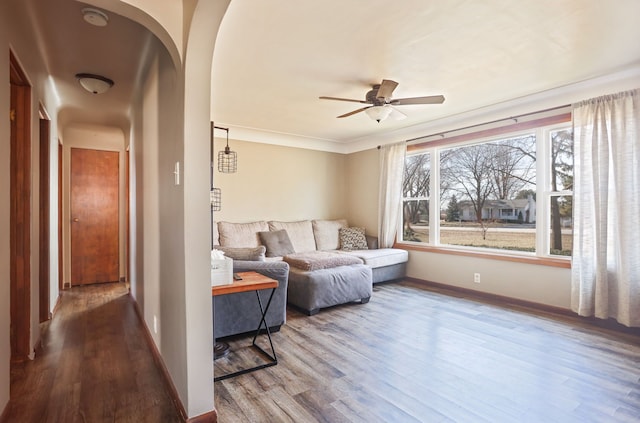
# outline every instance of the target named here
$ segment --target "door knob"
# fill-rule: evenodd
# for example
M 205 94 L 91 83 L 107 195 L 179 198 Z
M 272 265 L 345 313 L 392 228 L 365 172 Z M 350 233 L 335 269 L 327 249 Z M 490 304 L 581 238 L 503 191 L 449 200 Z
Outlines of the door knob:
M 74 218 L 73 221 L 74 222 L 79 222 L 79 219 L 78 218 Z

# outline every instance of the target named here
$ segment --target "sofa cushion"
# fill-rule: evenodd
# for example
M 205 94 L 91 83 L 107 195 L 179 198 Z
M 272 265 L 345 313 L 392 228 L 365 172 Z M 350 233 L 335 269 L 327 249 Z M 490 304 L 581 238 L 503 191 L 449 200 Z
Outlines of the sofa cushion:
M 317 250 L 338 250 L 340 247 L 339 228 L 343 228 L 348 227 L 347 220 L 343 219 L 338 220 L 312 220 L 312 226 Z
M 247 247 L 257 247 L 261 245 L 258 233 L 259 231 L 269 231 L 269 225 L 264 221 L 256 221 L 258 222 L 244 223 L 218 222 L 219 244 L 224 247 L 234 247 L 238 248 Z
M 408 260 L 408 252 L 405 250 L 393 248 L 385 248 L 381 249 L 364 250 L 348 251 L 342 251 L 339 253 L 358 257 L 363 260 L 365 264 L 373 268 L 377 268 L 407 262 Z
M 265 256 L 266 250 L 265 246 L 261 245 L 253 248 L 247 247 L 243 248 L 229 247 L 215 246 L 214 249 L 222 251 L 226 256 L 234 260 L 257 261 L 265 261 Z
M 291 266 L 302 270 L 311 271 L 334 268 L 334 267 L 358 264 L 363 264 L 363 261 L 359 258 L 355 256 L 333 252 L 312 251 L 314 252 L 300 253 L 296 253 L 284 256 L 283 261 L 287 262 Z
M 344 250 L 364 250 L 368 249 L 368 247 L 365 235 L 365 228 L 352 227 L 350 228 L 340 228 L 339 233 L 341 249 Z
M 269 230 L 273 231 L 282 229 L 286 230 L 296 253 L 313 251 L 317 250 L 312 227 L 312 224 L 310 220 L 303 220 L 305 221 L 287 222 L 270 221 L 268 224 Z
M 267 231 L 259 232 L 260 239 L 266 248 L 266 257 L 278 257 L 293 253 L 294 249 L 286 230 L 276 230 L 274 231 Z

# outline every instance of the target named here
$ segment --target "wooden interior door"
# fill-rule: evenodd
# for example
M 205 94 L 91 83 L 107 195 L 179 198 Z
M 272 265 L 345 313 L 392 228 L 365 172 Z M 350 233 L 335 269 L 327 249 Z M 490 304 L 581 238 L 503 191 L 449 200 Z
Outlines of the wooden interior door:
M 30 354 L 30 342 L 31 272 L 30 268 L 31 248 L 31 144 L 30 124 L 31 120 L 31 90 L 26 77 L 14 55 L 10 52 L 10 189 L 10 316 L 10 329 L 11 361 L 26 361 Z
M 71 153 L 70 201 L 71 221 L 71 285 L 80 285 L 119 281 L 119 152 L 72 148 Z

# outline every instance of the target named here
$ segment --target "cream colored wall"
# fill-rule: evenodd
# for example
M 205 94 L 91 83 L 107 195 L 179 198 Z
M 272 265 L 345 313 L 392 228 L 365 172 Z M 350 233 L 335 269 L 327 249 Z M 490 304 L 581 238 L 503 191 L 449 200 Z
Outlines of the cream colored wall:
M 462 256 L 411 251 L 409 253 L 408 276 L 420 279 L 487 293 L 495 294 L 532 302 L 566 309 L 570 309 L 570 269 Z M 477 284 L 473 282 L 474 273 L 481 273 L 481 283 Z
M 505 296 L 566 309 L 570 309 L 570 269 L 478 258 L 427 252 L 410 251 L 407 275 L 414 278 Z M 372 149 L 349 155 L 347 161 L 349 188 L 348 202 L 349 206 L 348 218 L 351 224 L 365 226 L 368 233 L 377 233 L 377 211 L 379 164 L 379 150 Z M 481 273 L 481 284 L 473 283 L 473 273 Z
M 232 150 L 238 153 L 238 172 L 231 174 L 217 172 L 217 159 L 218 151 L 223 150 L 227 139 L 215 137 L 215 160 L 214 185 L 222 190 L 222 209 L 214 214 L 216 221 L 246 222 L 260 220 L 270 220 L 291 221 L 309 219 L 342 218 L 347 216 L 346 197 L 348 183 L 344 155 L 310 150 L 241 141 L 230 139 L 229 144 Z
M 213 329 L 209 275 L 209 266 L 208 155 L 208 146 L 211 64 L 217 29 L 228 4 L 228 0 L 208 1 L 188 0 L 185 8 L 192 20 L 179 13 L 168 13 L 158 22 L 148 22 L 148 18 L 163 8 L 144 1 L 129 1 L 138 7 L 148 7 L 148 14 L 137 19 L 159 38 L 151 50 L 155 60 L 143 77 L 145 83 L 132 108 L 132 124 L 130 136 L 131 164 L 131 232 L 132 293 L 136 299 L 188 416 L 194 417 L 213 410 Z M 184 44 L 186 63 L 181 63 L 164 35 L 175 32 L 176 21 L 185 24 L 180 29 L 185 36 L 183 44 L 176 35 L 173 40 L 180 46 Z M 115 8 L 124 15 L 133 18 L 140 15 L 108 0 L 90 0 L 92 4 Z M 176 163 L 180 163 L 180 184 L 175 185 L 173 171 Z M 163 28 L 165 18 L 171 21 Z
M 30 345 L 32 351 L 40 337 L 38 305 L 40 301 L 39 294 L 39 150 L 39 106 L 42 105 L 47 111 L 51 120 L 49 147 L 51 154 L 50 178 L 51 182 L 50 227 L 50 290 L 51 298 L 42 300 L 48 302 L 51 311 L 57 298 L 58 275 L 57 270 L 58 255 L 57 232 L 57 151 L 58 128 L 56 124 L 59 101 L 48 77 L 45 64 L 38 48 L 38 43 L 28 22 L 25 4 L 18 0 L 0 1 L 0 48 L 4 53 L 0 55 L 0 80 L 5 82 L 0 85 L 0 115 L 8 117 L 10 104 L 9 65 L 9 49 L 15 54 L 31 85 L 31 185 L 31 245 L 30 268 L 31 275 L 30 324 Z M 4 410 L 9 398 L 10 341 L 9 334 L 10 310 L 10 253 L 9 244 L 10 220 L 10 127 L 3 124 L 0 128 L 0 320 L 0 394 L 0 414 Z
M 364 227 L 367 235 L 378 236 L 378 212 L 377 214 L 379 191 L 379 157 L 380 151 L 377 149 L 370 149 L 361 152 L 349 154 L 346 158 L 347 168 L 348 193 L 346 201 L 348 209 L 347 216 L 351 225 Z
M 140 223 L 144 230 L 142 234 L 142 268 L 145 296 L 138 302 L 152 337 L 159 349 L 161 345 L 160 294 L 160 234 L 158 162 L 159 138 L 159 117 L 158 112 L 159 80 L 159 71 L 158 58 L 156 57 L 151 66 L 143 90 L 142 138 L 140 149 L 143 154 L 137 156 L 140 160 L 141 178 L 144 188 L 141 193 L 142 204 L 144 204 L 144 218 Z
M 210 218 L 208 193 L 209 189 L 209 122 L 211 118 L 210 104 L 212 95 L 211 88 L 211 68 L 217 31 L 230 0 L 203 1 L 199 0 L 189 30 L 184 74 L 179 76 L 179 80 L 184 81 L 184 101 L 177 104 L 183 112 L 183 132 L 179 135 L 183 142 L 184 195 L 183 199 L 184 215 L 181 249 L 184 266 L 184 291 L 185 301 L 184 320 L 186 352 L 182 362 L 186 365 L 187 387 L 183 401 L 190 417 L 197 416 L 213 409 L 214 384 L 212 380 L 213 366 L 213 337 L 212 304 L 210 292 L 210 235 L 208 230 Z
M 124 277 L 126 273 L 125 246 L 126 238 L 126 200 L 125 177 L 125 139 L 124 134 L 120 128 L 89 125 L 73 125 L 63 129 L 63 207 L 62 225 L 64 250 L 63 254 L 64 266 L 64 281 L 65 285 L 71 282 L 71 239 L 70 228 L 72 217 L 70 213 L 70 156 L 72 148 L 81 148 L 119 152 L 119 276 Z

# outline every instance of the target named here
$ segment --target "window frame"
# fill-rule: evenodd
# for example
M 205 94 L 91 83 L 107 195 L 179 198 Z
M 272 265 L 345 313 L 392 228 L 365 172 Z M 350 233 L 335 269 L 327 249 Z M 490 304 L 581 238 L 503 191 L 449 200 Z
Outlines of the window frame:
M 551 196 L 574 196 L 572 191 L 551 191 L 551 165 L 550 154 L 552 132 L 571 129 L 571 113 L 563 113 L 511 125 L 455 136 L 451 138 L 419 143 L 408 146 L 407 156 L 429 153 L 431 172 L 429 207 L 429 242 L 407 241 L 403 240 L 404 232 L 404 219 L 400 221 L 396 245 L 409 250 L 424 251 L 470 256 L 529 263 L 570 268 L 571 256 L 551 255 L 550 202 Z M 440 176 L 440 156 L 442 151 L 453 148 L 467 146 L 512 138 L 532 133 L 536 138 L 536 233 L 535 252 L 529 252 L 479 247 L 460 246 L 440 243 L 440 219 L 441 205 Z M 418 199 L 402 197 L 402 208 L 407 200 Z

